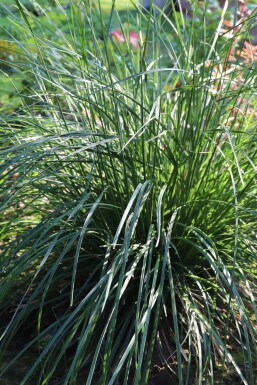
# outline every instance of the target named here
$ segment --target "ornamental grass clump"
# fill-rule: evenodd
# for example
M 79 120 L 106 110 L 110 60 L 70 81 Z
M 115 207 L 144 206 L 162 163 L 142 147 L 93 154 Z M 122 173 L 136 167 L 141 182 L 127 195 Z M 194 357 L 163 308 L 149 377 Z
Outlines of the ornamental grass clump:
M 256 182 L 257 153 L 255 144 L 256 68 L 253 59 L 247 66 L 239 56 L 231 61 L 229 57 L 235 36 L 220 34 L 225 13 L 208 29 L 206 10 L 194 9 L 191 21 L 174 13 L 172 19 L 136 12 L 116 13 L 114 0 L 108 19 L 99 5 L 73 1 L 66 9 L 57 1 L 56 8 L 65 20 L 65 31 L 57 27 L 51 14 L 42 9 L 42 18 L 31 15 L 22 3 L 16 0 L 20 15 L 9 14 L 20 33 L 20 39 L 14 39 L 20 53 L 10 65 L 23 76 L 27 76 L 28 86 L 22 91 L 14 88 L 12 99 L 2 107 L 1 132 L 4 141 L 1 150 L 1 215 L 2 221 L 0 266 L 1 330 L 1 356 L 8 356 L 14 340 L 23 334 L 19 349 L 2 369 L 2 379 L 28 351 L 33 351 L 33 361 L 20 380 L 20 384 L 97 384 L 155 384 L 163 373 L 167 375 L 165 384 L 213 384 L 228 380 L 254 385 L 256 380 L 256 257 L 257 253 Z M 247 36 L 250 21 L 246 19 L 236 38 L 239 46 Z M 124 38 L 122 49 L 112 33 L 118 29 Z M 133 32 L 138 38 L 138 45 L 133 47 L 127 37 Z

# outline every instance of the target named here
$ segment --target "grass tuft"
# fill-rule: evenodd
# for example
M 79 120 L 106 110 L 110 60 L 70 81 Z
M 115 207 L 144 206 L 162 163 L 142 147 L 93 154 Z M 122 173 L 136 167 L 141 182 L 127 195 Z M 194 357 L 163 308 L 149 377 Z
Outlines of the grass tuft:
M 51 12 L 38 3 L 43 16 L 32 15 L 22 1 L 16 0 L 19 16 L 11 10 L 9 16 L 20 33 L 20 38 L 13 38 L 18 51 L 5 73 L 8 79 L 10 69 L 27 77 L 26 89 L 15 88 L 11 100 L 2 107 L 1 128 L 1 216 L 2 220 L 0 270 L 0 307 L 4 322 L 1 326 L 1 357 L 6 357 L 17 334 L 24 333 L 24 345 L 2 370 L 1 376 L 11 370 L 21 356 L 33 351 L 34 360 L 19 383 L 52 384 L 57 377 L 63 385 L 87 384 L 153 384 L 163 370 L 168 376 L 166 380 L 180 385 L 225 383 L 227 379 L 247 385 L 254 385 L 256 378 L 256 257 L 257 253 L 256 226 L 256 175 L 257 153 L 255 144 L 256 64 L 243 57 L 248 21 L 244 21 L 242 29 L 228 36 L 220 31 L 225 14 L 216 13 L 207 24 L 207 10 L 192 4 L 192 20 L 175 13 L 170 18 L 126 10 L 119 13 L 114 0 L 109 17 L 97 4 L 73 1 L 66 7 L 57 1 L 53 2 L 65 22 L 65 32 L 55 21 Z M 131 45 L 131 32 L 136 32 L 138 47 Z M 235 61 L 230 50 L 236 42 L 237 51 Z M 123 39 L 118 40 L 112 32 L 118 30 Z

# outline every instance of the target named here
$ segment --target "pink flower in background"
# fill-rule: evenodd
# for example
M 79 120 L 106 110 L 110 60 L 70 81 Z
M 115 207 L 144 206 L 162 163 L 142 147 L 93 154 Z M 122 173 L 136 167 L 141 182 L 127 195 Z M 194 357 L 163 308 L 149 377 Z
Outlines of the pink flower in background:
M 138 47 L 138 43 L 139 37 L 137 32 L 133 31 L 132 30 L 129 34 L 129 36 L 130 44 L 131 44 L 133 48 L 137 49 Z
M 118 44 L 121 44 L 125 42 L 125 38 L 121 30 L 120 29 L 116 29 L 115 31 L 110 32 L 110 36 L 112 36 Z M 128 39 L 129 37 L 129 41 L 132 47 L 136 49 L 138 48 L 138 43 L 139 37 L 137 32 L 135 31 L 130 31 L 129 34 Z
M 125 39 L 120 29 L 116 29 L 115 31 L 110 32 L 110 36 L 111 36 L 115 39 L 117 43 L 121 43 L 125 42 Z

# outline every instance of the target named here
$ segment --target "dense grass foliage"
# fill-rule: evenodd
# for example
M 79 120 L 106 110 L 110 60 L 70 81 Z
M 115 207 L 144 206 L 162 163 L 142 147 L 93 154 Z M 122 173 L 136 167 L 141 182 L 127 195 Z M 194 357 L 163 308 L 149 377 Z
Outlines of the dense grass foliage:
M 67 9 L 55 1 L 65 25 L 65 32 L 38 3 L 44 19 L 33 14 L 17 0 L 15 13 L 11 10 L 9 16 L 16 28 L 15 45 L 18 49 L 8 64 L 14 72 L 26 77 L 25 89 L 14 88 L 11 98 L 3 104 L 1 120 L 1 215 L 2 221 L 0 266 L 1 354 L 4 358 L 13 342 L 21 332 L 25 337 L 17 355 L 2 370 L 1 377 L 28 351 L 33 351 L 34 361 L 19 384 L 53 384 L 58 378 L 61 385 L 89 384 L 153 384 L 160 370 L 166 370 L 172 384 L 213 384 L 228 380 L 247 385 L 256 383 L 256 268 L 257 240 L 256 167 L 257 163 L 256 134 L 256 70 L 253 56 L 245 44 L 253 18 L 243 20 L 240 30 L 234 23 L 228 34 L 221 25 L 226 13 L 216 12 L 207 24 L 207 10 L 194 5 L 192 21 L 174 13 L 171 19 L 143 14 L 140 9 L 117 13 L 114 1 L 109 15 L 96 3 L 73 1 Z M 131 44 L 131 32 L 136 32 L 137 46 Z M 1 71 L 11 83 L 10 68 Z M 112 33 L 118 27 L 121 38 Z

